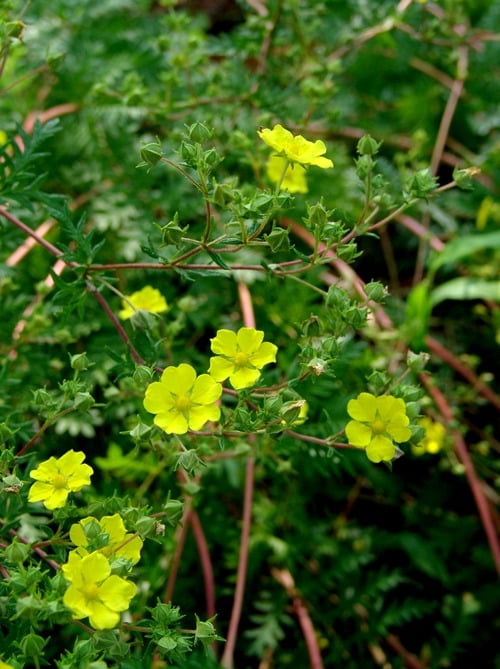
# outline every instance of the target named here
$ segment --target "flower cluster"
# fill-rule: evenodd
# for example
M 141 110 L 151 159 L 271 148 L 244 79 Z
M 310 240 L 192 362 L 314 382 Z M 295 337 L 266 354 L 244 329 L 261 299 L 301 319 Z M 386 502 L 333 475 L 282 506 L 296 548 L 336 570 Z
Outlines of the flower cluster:
M 100 521 L 92 517 L 83 518 L 79 523 L 73 524 L 70 530 L 70 538 L 76 548 L 70 552 L 67 563 L 61 566 L 62 572 L 69 585 L 63 598 L 65 605 L 70 608 L 75 619 L 88 618 L 92 627 L 99 630 L 116 627 L 120 619 L 120 613 L 128 609 L 130 602 L 137 590 L 135 584 L 113 573 L 114 568 L 129 571 L 139 560 L 143 543 L 139 536 L 127 532 L 120 514 L 104 516 Z
M 120 310 L 119 315 L 122 320 L 130 319 L 138 310 L 143 310 L 152 313 L 161 313 L 167 311 L 169 307 L 163 295 L 156 289 L 150 286 L 145 286 L 144 288 L 125 297 L 122 303 L 122 310 Z
M 424 428 L 425 434 L 422 440 L 416 445 L 412 445 L 412 450 L 413 454 L 419 456 L 427 453 L 432 454 L 436 454 L 442 449 L 446 432 L 445 427 L 440 423 L 434 421 L 427 417 L 423 417 L 418 421 L 418 425 Z
M 367 457 L 373 462 L 391 461 L 397 454 L 395 442 L 399 443 L 407 441 L 411 435 L 409 427 L 409 419 L 406 413 L 406 406 L 404 400 L 388 395 L 377 397 L 369 393 L 361 392 L 357 398 L 349 401 L 347 407 L 347 411 L 352 420 L 346 425 L 346 434 L 350 444 L 366 450 Z
M 278 124 L 271 129 L 265 128 L 261 128 L 258 132 L 259 137 L 269 146 L 276 151 L 277 155 L 281 156 L 291 163 L 297 163 L 300 165 L 314 165 L 326 169 L 334 166 L 332 161 L 322 156 L 326 151 L 326 147 L 323 141 L 319 140 L 312 142 L 299 135 L 295 136 L 288 130 Z
M 146 390 L 143 404 L 146 410 L 155 415 L 154 423 L 168 434 L 184 434 L 189 430 L 199 430 L 209 421 L 217 421 L 220 417 L 220 408 L 217 403 L 222 393 L 222 382 L 228 379 L 233 387 L 238 390 L 253 386 L 259 378 L 264 365 L 275 361 L 277 348 L 274 344 L 263 341 L 264 333 L 253 328 L 241 327 L 237 333 L 224 329 L 219 330 L 211 341 L 211 349 L 216 355 L 211 358 L 208 373 L 197 376 L 195 369 L 189 364 L 183 363 L 177 366 L 169 366 L 163 372 L 159 381 L 151 383 Z
M 90 484 L 90 478 L 93 473 L 93 468 L 86 464 L 82 464 L 85 457 L 84 453 L 71 450 L 59 458 L 51 457 L 42 463 L 28 475 L 36 481 L 29 489 L 28 502 L 42 502 L 47 509 L 52 510 L 65 506 L 69 492 L 78 492 L 85 486 Z

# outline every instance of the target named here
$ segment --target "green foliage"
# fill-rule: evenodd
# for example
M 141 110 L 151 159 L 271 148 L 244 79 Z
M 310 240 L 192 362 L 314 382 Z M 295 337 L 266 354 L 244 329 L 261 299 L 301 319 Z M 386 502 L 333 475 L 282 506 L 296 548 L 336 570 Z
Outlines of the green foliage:
M 201 2 L 98 0 L 19 3 L 9 0 L 0 5 L 0 303 L 0 661 L 16 669 L 49 666 L 65 669 L 308 667 L 317 651 L 325 667 L 357 669 L 362 666 L 492 667 L 495 648 L 492 622 L 499 611 L 494 589 L 498 543 L 485 533 L 499 480 L 495 427 L 499 400 L 493 387 L 500 335 L 498 308 L 499 205 L 492 185 L 498 181 L 498 80 L 491 76 L 500 54 L 493 35 L 500 22 L 500 8 L 493 0 L 430 2 L 239 2 L 207 11 Z M 277 347 L 276 363 L 259 364 L 255 350 L 217 351 L 238 368 L 259 370 L 256 383 L 237 390 L 224 378 L 219 419 L 180 433 L 160 428 L 142 402 L 167 366 L 190 365 L 199 377 L 210 369 L 215 333 L 254 325 Z M 114 547 L 112 533 L 92 520 L 85 530 L 88 551 L 107 551 L 113 575 L 136 585 L 137 591 L 115 625 L 98 630 L 65 599 L 76 524 L 89 516 L 99 520 L 119 514 L 128 538 Z M 352 404 L 361 392 L 403 400 L 410 439 L 399 444 L 396 459 L 376 465 L 344 435 Z M 306 161 L 307 192 L 291 192 L 267 170 L 272 149 L 259 139 L 257 129 L 279 124 L 312 143 L 321 139 L 336 168 L 323 169 Z M 31 499 L 33 469 L 72 450 L 84 453 L 93 470 L 91 485 L 72 487 L 67 503 L 53 510 Z M 432 443 L 421 417 L 444 424 L 446 435 L 420 456 L 414 447 Z M 162 294 L 166 307 L 133 301 L 146 285 Z M 367 418 L 371 440 L 387 428 L 387 416 Z M 119 552 L 138 539 L 143 543 L 139 562 Z M 180 388 L 170 388 L 176 412 L 188 415 Z M 93 581 L 81 590 L 93 602 Z

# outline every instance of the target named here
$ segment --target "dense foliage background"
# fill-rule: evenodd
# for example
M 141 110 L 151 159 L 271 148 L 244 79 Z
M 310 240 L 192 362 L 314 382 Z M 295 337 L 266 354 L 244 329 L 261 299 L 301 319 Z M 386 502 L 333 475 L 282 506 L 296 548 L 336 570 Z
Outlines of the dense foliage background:
M 249 1 L 54 0 L 48 2 L 5 0 L 0 6 L 0 302 L 0 424 L 1 510 L 0 659 L 16 667 L 232 667 L 245 668 L 358 667 L 494 667 L 498 632 L 498 592 L 495 569 L 500 567 L 495 506 L 498 500 L 499 400 L 494 387 L 500 331 L 498 263 L 500 246 L 498 73 L 500 5 L 492 0 L 392 1 L 253 0 Z M 278 363 L 265 369 L 259 391 L 225 395 L 223 414 L 231 428 L 169 437 L 156 428 L 142 404 L 146 387 L 164 367 L 186 362 L 206 372 L 214 332 L 246 325 L 253 310 L 257 327 L 278 347 Z M 66 560 L 68 526 L 85 516 L 117 513 L 146 541 L 133 575 L 139 589 L 121 629 L 99 632 L 75 624 L 61 600 L 65 585 L 56 567 Z M 389 392 L 407 401 L 414 437 L 390 466 L 370 462 L 363 451 L 342 447 L 347 401 L 362 392 Z M 306 194 L 275 194 L 265 166 L 270 152 L 256 132 L 277 123 L 311 140 L 323 139 L 335 169 L 308 168 Z M 55 514 L 27 502 L 29 472 L 43 460 L 72 449 L 85 452 L 94 470 L 92 486 Z M 159 289 L 170 308 L 158 317 L 143 312 L 121 322 L 122 298 L 148 285 Z M 423 414 L 447 427 L 438 453 L 418 453 Z M 247 566 L 240 548 L 243 508 L 251 519 Z M 235 621 L 235 589 L 245 583 L 241 619 Z M 308 402 L 307 421 L 296 423 L 300 400 Z M 377 151 L 357 142 L 368 135 L 381 143 Z M 155 605 L 171 600 L 181 619 Z M 212 626 L 196 626 L 216 614 L 217 641 Z M 331 252 L 310 259 L 323 243 Z

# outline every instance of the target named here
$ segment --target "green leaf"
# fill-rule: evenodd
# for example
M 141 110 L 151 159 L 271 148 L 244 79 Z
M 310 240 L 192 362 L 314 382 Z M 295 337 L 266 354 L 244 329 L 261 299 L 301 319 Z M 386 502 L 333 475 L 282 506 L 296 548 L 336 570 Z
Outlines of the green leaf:
M 461 236 L 449 242 L 441 252 L 433 257 L 430 264 L 430 268 L 431 272 L 435 272 L 444 265 L 450 263 L 455 263 L 459 260 L 477 251 L 485 249 L 500 249 L 500 230 L 487 233 Z
M 446 299 L 457 300 L 464 300 L 479 299 L 490 300 L 500 302 L 500 281 L 494 281 L 471 277 L 460 277 L 451 280 L 441 285 L 432 291 L 430 295 L 430 302 L 433 307 Z
M 411 348 L 419 352 L 424 347 L 424 341 L 428 331 L 429 319 L 432 307 L 429 296 L 429 282 L 424 280 L 414 287 L 407 299 L 406 312 L 406 316 L 403 328 Z

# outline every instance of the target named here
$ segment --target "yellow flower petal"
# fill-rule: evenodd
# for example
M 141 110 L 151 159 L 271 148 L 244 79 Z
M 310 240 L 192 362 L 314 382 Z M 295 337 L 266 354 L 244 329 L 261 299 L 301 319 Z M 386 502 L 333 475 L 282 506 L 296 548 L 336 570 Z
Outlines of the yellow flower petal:
M 372 437 L 372 431 L 370 427 L 362 423 L 355 421 L 350 421 L 347 425 L 345 429 L 348 440 L 351 445 L 359 447 L 365 447 L 369 444 Z
M 194 403 L 209 404 L 213 403 L 219 399 L 222 393 L 222 386 L 218 383 L 208 374 L 203 374 L 198 377 L 193 385 L 193 388 L 191 394 L 191 399 Z
M 221 382 L 228 378 L 232 374 L 234 370 L 234 364 L 233 362 L 222 357 L 217 356 L 210 359 L 210 364 L 208 372 L 214 379 L 216 381 Z
M 253 328 L 241 327 L 236 334 L 237 344 L 240 351 L 246 353 L 254 353 L 259 349 L 264 337 L 264 332 Z
M 246 367 L 237 370 L 229 376 L 230 382 L 234 389 L 238 390 L 252 386 L 256 383 L 260 376 L 260 371 L 256 369 Z
M 217 332 L 215 337 L 211 339 L 211 349 L 213 353 L 231 356 L 235 354 L 237 350 L 237 337 L 235 332 L 225 329 L 219 329 Z
M 347 407 L 347 411 L 350 417 L 356 420 L 369 422 L 375 420 L 377 405 L 375 396 L 369 393 L 363 392 L 359 394 L 357 398 L 349 401 Z
M 389 439 L 380 435 L 376 435 L 372 440 L 367 447 L 366 450 L 367 457 L 374 463 L 378 463 L 382 461 L 391 461 L 395 455 L 395 447 L 393 442 Z
M 182 413 L 174 411 L 170 413 L 158 414 L 154 419 L 154 423 L 168 434 L 184 434 L 188 432 L 189 427 L 187 419 Z

